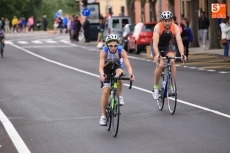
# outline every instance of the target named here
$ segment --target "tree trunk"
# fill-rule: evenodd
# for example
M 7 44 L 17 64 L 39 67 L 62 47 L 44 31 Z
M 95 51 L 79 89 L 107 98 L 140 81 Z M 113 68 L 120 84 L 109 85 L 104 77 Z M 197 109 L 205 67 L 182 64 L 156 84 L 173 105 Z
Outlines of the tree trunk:
M 168 0 L 168 5 L 169 3 L 168 7 L 169 11 L 170 11 L 174 14 L 172 15 L 175 15 L 175 11 L 174 6 L 175 2 L 174 4 L 174 0 Z
M 135 23 L 135 10 L 134 12 L 135 8 L 134 4 L 135 0 L 126 0 L 127 9 L 128 15 L 129 16 L 131 17 L 131 22 L 134 23 Z
M 141 0 L 141 22 L 145 22 L 145 8 L 146 0 Z
M 150 8 L 150 12 L 152 12 L 152 19 L 150 15 L 150 22 L 156 22 L 157 20 L 156 12 L 156 8 L 155 8 L 157 0 L 150 0 L 149 3 Z
M 199 39 L 198 32 L 198 0 L 191 0 L 190 3 L 190 10 L 191 10 L 190 14 L 190 18 L 191 22 L 190 22 L 192 34 L 193 34 L 193 41 L 190 45 L 190 47 L 199 47 L 199 41 L 198 37 Z
M 210 45 L 209 49 L 217 49 L 221 48 L 220 43 L 218 37 L 219 37 L 218 30 L 219 32 L 218 27 L 218 23 L 217 19 L 210 19 L 210 26 L 209 30 L 211 31 L 210 34 L 209 41 L 210 39 Z M 209 8 L 211 8 L 211 4 L 213 3 L 217 3 L 217 0 L 210 0 L 209 7 Z M 211 15 L 212 11 L 211 13 L 211 9 L 210 9 L 209 14 Z

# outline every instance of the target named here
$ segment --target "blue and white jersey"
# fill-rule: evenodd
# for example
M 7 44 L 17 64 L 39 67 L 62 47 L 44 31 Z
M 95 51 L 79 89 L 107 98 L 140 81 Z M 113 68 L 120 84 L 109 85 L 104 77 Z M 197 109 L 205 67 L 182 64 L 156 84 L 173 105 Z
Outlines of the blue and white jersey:
M 120 65 L 122 69 L 123 67 L 123 61 L 121 57 L 121 53 L 123 49 L 123 47 L 119 45 L 117 48 L 117 51 L 112 53 L 111 51 L 110 53 L 108 46 L 104 46 L 103 49 L 105 51 L 106 55 L 105 64 L 109 62 L 111 63 L 115 63 L 119 64 L 119 67 Z

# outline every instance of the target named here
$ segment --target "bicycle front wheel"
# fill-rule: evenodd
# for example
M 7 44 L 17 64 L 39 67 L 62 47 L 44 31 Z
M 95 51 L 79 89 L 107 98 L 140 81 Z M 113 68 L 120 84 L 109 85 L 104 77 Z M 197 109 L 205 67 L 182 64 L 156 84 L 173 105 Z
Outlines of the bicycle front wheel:
M 111 127 L 112 119 L 111 106 L 110 108 L 111 102 L 111 100 L 108 104 L 107 108 L 106 109 L 106 126 L 108 131 L 110 131 Z
M 114 137 L 116 137 L 118 133 L 119 125 L 120 109 L 120 105 L 118 92 L 116 90 L 116 93 L 114 97 L 111 99 L 113 100 L 111 104 L 113 105 L 112 110 L 112 123 L 113 133 Z
M 165 98 L 164 95 L 164 89 L 162 85 L 162 84 L 158 87 L 160 87 L 159 90 L 159 98 L 157 100 L 158 109 L 161 111 L 163 110 Z M 163 82 L 163 78 L 162 77 L 160 82 Z
M 177 88 L 175 78 L 172 76 L 170 76 L 168 83 L 167 90 L 168 88 L 167 93 L 168 91 L 167 95 L 168 107 L 171 114 L 172 115 L 175 113 L 177 104 Z

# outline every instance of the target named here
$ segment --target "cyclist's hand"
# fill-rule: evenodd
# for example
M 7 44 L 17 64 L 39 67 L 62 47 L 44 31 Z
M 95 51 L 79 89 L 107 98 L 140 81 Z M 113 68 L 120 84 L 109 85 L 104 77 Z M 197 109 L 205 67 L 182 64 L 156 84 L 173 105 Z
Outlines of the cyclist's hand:
M 158 54 L 154 56 L 154 61 L 157 63 L 159 63 L 160 59 L 160 55 Z
M 106 75 L 104 74 L 100 76 L 100 81 L 103 82 L 104 82 L 104 81 L 106 77 Z
M 186 56 L 182 54 L 181 56 L 181 60 L 184 64 L 187 60 L 187 57 Z
M 134 75 L 130 74 L 129 77 L 131 81 L 134 81 L 135 79 Z

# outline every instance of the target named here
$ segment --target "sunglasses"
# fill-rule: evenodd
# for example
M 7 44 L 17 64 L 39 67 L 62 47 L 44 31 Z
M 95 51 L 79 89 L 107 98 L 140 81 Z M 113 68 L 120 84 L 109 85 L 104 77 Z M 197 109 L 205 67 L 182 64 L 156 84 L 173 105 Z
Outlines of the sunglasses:
M 108 44 L 108 45 L 111 49 L 112 47 L 117 48 L 118 46 L 119 45 L 114 45 Z

